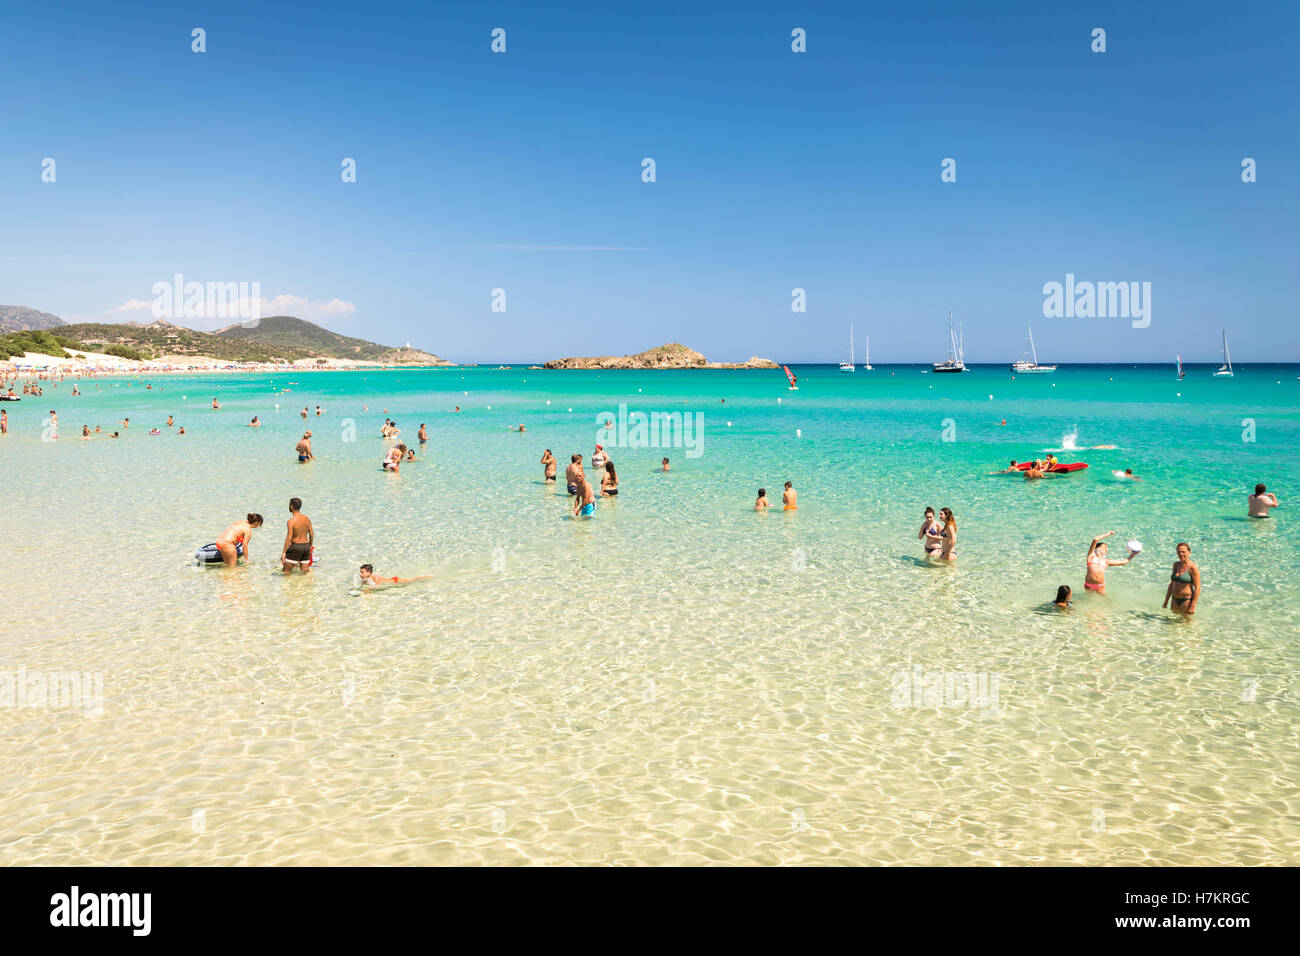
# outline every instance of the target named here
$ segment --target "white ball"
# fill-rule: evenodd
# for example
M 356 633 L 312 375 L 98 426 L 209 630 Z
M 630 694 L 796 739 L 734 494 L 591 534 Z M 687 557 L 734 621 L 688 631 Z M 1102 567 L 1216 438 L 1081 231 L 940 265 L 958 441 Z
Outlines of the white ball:
M 1135 555 L 1139 554 L 1143 551 L 1143 546 L 1141 542 L 1135 539 L 1130 539 L 1127 543 L 1127 548 L 1131 555 Z

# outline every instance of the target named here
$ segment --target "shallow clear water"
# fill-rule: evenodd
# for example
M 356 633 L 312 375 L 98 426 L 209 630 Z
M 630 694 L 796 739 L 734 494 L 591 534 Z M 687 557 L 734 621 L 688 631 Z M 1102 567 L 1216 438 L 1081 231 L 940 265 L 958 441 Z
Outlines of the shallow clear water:
M 103 699 L 78 707 L 0 705 L 0 863 L 1088 863 L 1296 863 L 1300 842 L 1296 686 L 1300 549 L 1289 529 L 1300 437 L 1300 367 L 1246 367 L 1225 381 L 1196 366 L 1180 384 L 1170 368 L 1112 366 L 1013 379 L 1003 367 L 944 377 L 901 366 L 843 376 L 832 368 L 799 368 L 800 390 L 788 392 L 781 372 L 546 372 L 521 368 L 291 374 L 92 381 L 12 404 L 0 454 L 7 476 L 0 584 L 0 674 L 98 673 Z M 613 448 L 623 493 L 586 522 L 567 521 L 568 498 L 541 483 L 540 451 L 592 453 L 599 415 L 623 404 L 634 411 L 703 413 L 702 449 Z M 321 565 L 287 581 L 273 571 L 290 495 L 300 495 L 317 528 Z M 247 510 L 265 514 L 247 569 L 194 569 L 189 556 Z M 1082 594 L 1084 554 L 1092 534 L 1112 529 L 1147 546 L 1132 565 L 1111 570 L 1106 598 Z M 1190 541 L 1206 587 L 1195 621 L 1183 622 L 1160 610 L 1176 541 Z M 952 507 L 961 529 L 956 567 L 928 567 L 916 537 L 924 505 Z M 1075 432 L 1067 459 L 1091 462 L 1087 472 L 1030 482 L 986 473 L 1064 443 Z M 379 471 L 385 408 L 412 441 L 421 420 L 431 429 L 421 460 L 394 476 Z M 351 594 L 362 560 L 386 573 L 434 579 L 383 593 Z M 1279 493 L 1284 506 L 1269 522 L 1245 519 L 1245 496 L 1257 480 Z M 314 464 L 294 461 L 302 405 L 317 405 Z M 777 503 L 787 478 L 801 494 L 798 513 L 753 513 L 760 484 Z M 82 423 L 106 426 L 129 414 L 133 424 L 122 440 L 77 441 Z M 1059 583 L 1077 589 L 1074 613 L 1045 612 Z M 47 409 L 59 409 L 60 440 L 40 440 Z M 189 434 L 146 435 L 171 412 Z M 1126 466 L 1145 481 L 1113 479 Z

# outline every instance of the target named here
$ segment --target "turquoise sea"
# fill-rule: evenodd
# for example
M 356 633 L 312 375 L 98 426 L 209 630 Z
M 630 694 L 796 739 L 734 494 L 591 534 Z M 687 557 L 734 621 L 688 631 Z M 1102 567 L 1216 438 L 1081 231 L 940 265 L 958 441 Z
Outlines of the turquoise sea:
M 1300 365 L 1246 366 L 1222 380 L 1206 367 L 1110 365 L 1015 377 L 1002 365 L 951 377 L 900 365 L 842 375 L 834 366 L 796 367 L 797 392 L 779 371 L 546 371 L 517 367 L 84 379 L 5 406 L 4 560 L 0 562 L 0 864 L 463 863 L 1294 864 L 1300 856 L 1300 759 L 1296 686 L 1300 549 L 1289 527 L 1300 484 Z M 622 491 L 589 521 L 571 521 L 565 489 L 542 484 L 541 451 L 590 454 L 600 440 L 617 463 Z M 699 414 L 698 448 L 615 447 L 596 433 L 623 405 L 631 412 Z M 194 568 L 191 553 L 249 510 L 265 515 L 248 568 Z M 273 574 L 291 495 L 315 522 L 321 565 L 306 577 Z M 1190 542 L 1205 585 L 1194 621 L 1160 610 L 1177 541 Z M 1131 565 L 1110 570 L 1108 596 L 1083 595 L 1084 554 L 1094 533 L 1146 545 Z M 956 566 L 929 566 L 916 536 L 925 505 L 952 508 L 960 530 Z M 385 410 L 410 444 L 424 421 L 431 440 L 398 476 L 381 472 Z M 987 473 L 1050 450 L 1089 469 L 1036 482 Z M 43 704 L 30 687 L 55 674 L 87 675 L 84 707 Z M 434 578 L 382 593 L 354 593 L 361 561 L 383 574 Z M 1246 496 L 1258 481 L 1283 503 L 1268 521 L 1246 519 Z M 130 416 L 123 439 L 78 441 L 82 424 L 113 429 Z M 307 405 L 317 462 L 294 460 Z M 1073 612 L 1048 610 L 1060 583 L 1076 589 Z M 799 511 L 779 512 L 786 479 L 799 490 Z M 59 439 L 42 440 L 49 409 L 59 411 Z M 752 511 L 760 485 L 779 509 Z M 1142 482 L 1112 477 L 1131 466 Z

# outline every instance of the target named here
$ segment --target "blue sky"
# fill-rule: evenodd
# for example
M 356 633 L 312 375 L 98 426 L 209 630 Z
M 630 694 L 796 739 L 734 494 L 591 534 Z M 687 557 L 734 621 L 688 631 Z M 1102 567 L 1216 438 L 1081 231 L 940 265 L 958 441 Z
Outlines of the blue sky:
M 1218 360 L 1219 328 L 1228 326 L 1235 361 L 1300 360 L 1297 249 L 1297 5 L 1286 3 L 959 3 L 921 4 L 657 3 L 184 4 L 7 4 L 0 12 L 0 223 L 0 300 L 83 320 L 147 319 L 153 284 L 181 272 L 189 281 L 260 281 L 263 297 L 346 334 L 426 348 L 457 361 L 526 361 L 575 354 L 623 354 L 678 339 L 719 360 L 839 361 L 851 320 L 877 363 L 943 359 L 948 308 L 965 324 L 968 361 L 1018 359 L 1031 320 L 1042 361 Z M 1044 319 L 1042 286 L 1069 273 L 1081 280 L 1151 282 L 1151 325 L 1139 330 L 1123 319 Z M 207 30 L 207 53 L 191 53 L 191 28 Z M 493 27 L 506 29 L 507 53 L 489 51 Z M 342 158 L 356 158 L 357 183 L 340 181 Z M 1257 160 L 1258 182 L 1241 182 L 1242 158 Z M 943 158 L 957 160 L 957 182 L 939 181 Z M 807 290 L 807 312 L 791 312 L 792 288 Z M 793 28 L 807 30 L 807 53 L 791 52 Z M 42 158 L 56 159 L 57 182 L 41 182 Z M 1093 27 L 1106 29 L 1107 52 L 1091 52 Z M 641 182 L 642 158 L 655 158 L 657 182 Z M 506 289 L 506 312 L 490 311 L 492 289 Z

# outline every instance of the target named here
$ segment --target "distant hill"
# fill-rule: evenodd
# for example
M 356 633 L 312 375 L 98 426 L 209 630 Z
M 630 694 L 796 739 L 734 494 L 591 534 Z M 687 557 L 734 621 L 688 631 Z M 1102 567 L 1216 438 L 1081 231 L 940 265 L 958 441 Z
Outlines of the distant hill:
M 45 330 L 66 325 L 63 319 L 49 313 L 21 306 L 0 305 L 0 332 L 30 330 Z
M 218 330 L 215 334 L 225 339 L 264 346 L 300 350 L 306 355 L 382 362 L 394 349 L 358 338 L 352 338 L 335 333 L 313 323 L 291 316 L 263 317 L 253 323 L 232 325 Z
M 395 364 L 448 364 L 436 355 L 412 349 L 394 348 L 355 338 L 343 336 L 296 317 L 278 316 L 260 319 L 254 327 L 232 326 L 213 332 L 196 331 L 160 321 L 144 325 L 137 324 L 80 323 L 60 326 L 59 337 L 84 344 L 90 350 L 104 351 L 100 346 L 120 346 L 136 350 L 148 357 L 167 355 L 207 356 L 227 362 L 290 362 L 313 358 L 327 358 Z

